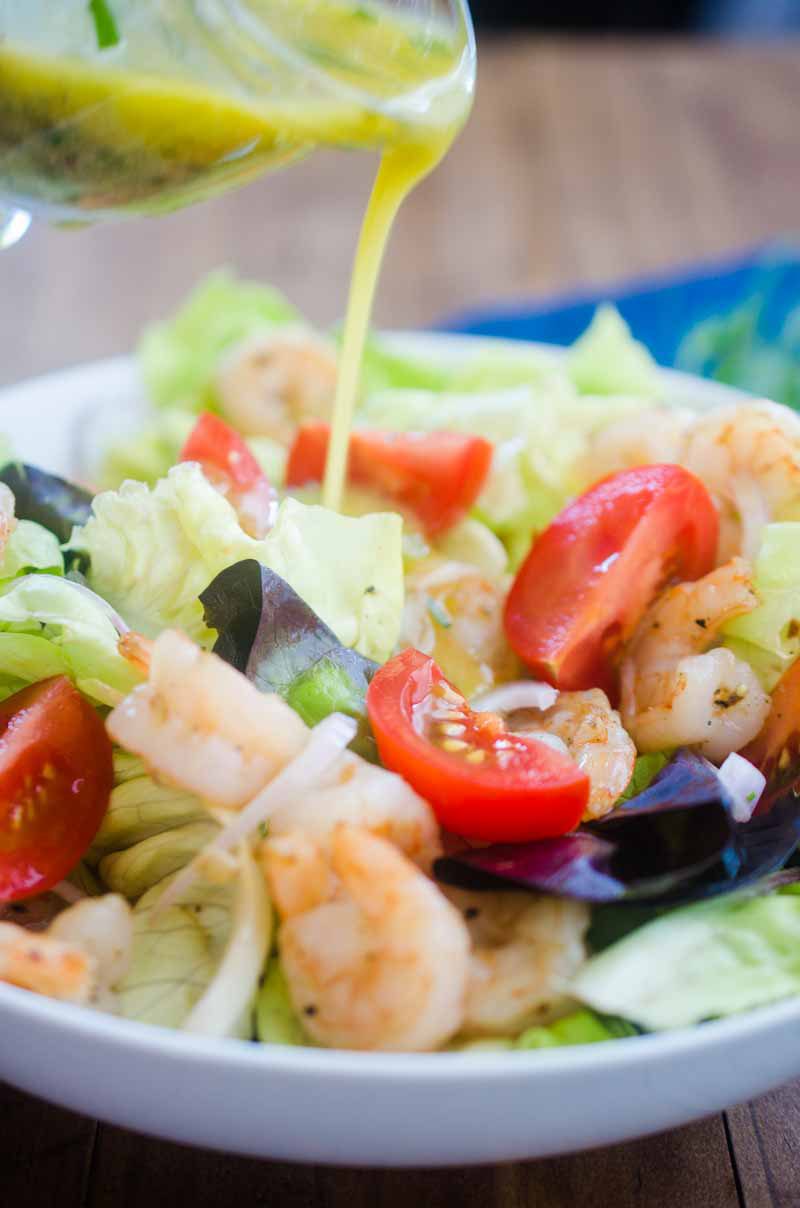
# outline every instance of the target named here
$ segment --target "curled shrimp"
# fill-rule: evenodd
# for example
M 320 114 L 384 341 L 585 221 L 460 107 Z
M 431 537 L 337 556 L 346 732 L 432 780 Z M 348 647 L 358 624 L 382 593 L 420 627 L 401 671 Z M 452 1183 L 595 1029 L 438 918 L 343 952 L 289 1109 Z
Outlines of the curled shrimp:
M 130 907 L 117 894 L 81 901 L 61 912 L 44 932 L 33 933 L 13 923 L 0 922 L 0 980 L 51 997 L 72 1002 L 108 1006 L 108 995 L 127 969 L 132 941 L 132 925 Z
M 503 628 L 503 611 L 508 587 L 505 580 L 492 581 L 468 564 L 441 560 L 420 570 L 407 579 L 402 641 L 433 657 L 449 680 L 455 682 L 468 698 L 503 682 L 518 677 L 520 664 L 508 645 Z
M 313 1040 L 326 1046 L 365 1050 L 426 1051 L 438 1048 L 458 1031 L 462 1022 L 469 964 L 469 937 L 464 921 L 436 885 L 388 842 L 360 828 L 340 824 L 333 833 L 329 858 L 323 864 L 318 847 L 299 832 L 266 841 L 264 859 L 268 885 L 282 919 L 279 941 L 281 960 L 294 1007 Z
M 462 1031 L 464 1035 L 513 1035 L 526 1027 L 549 1022 L 570 1010 L 569 984 L 586 956 L 584 938 L 591 914 L 585 903 L 553 897 L 513 892 L 476 892 L 447 888 L 447 895 L 465 917 L 473 946 Z
M 285 444 L 290 442 L 298 425 L 307 420 L 329 420 L 337 383 L 337 360 L 331 345 L 301 326 L 284 326 L 271 333 L 250 339 L 232 350 L 218 373 L 216 385 L 223 414 L 239 430 L 247 436 L 266 436 Z
M 763 527 L 772 520 L 800 519 L 800 418 L 785 406 L 763 400 L 723 407 L 696 421 L 689 431 L 683 464 L 700 478 L 714 495 L 720 509 L 721 521 L 718 561 L 723 562 L 738 553 L 751 560 L 758 554 Z
M 15 508 L 15 498 L 10 488 L 4 483 L 0 483 L 0 556 L 1 556 L 10 537 L 16 527 Z
M 590 795 L 584 820 L 599 818 L 611 810 L 629 783 L 633 773 L 636 756 L 636 747 L 623 725 L 619 713 L 613 709 L 605 693 L 598 688 L 585 691 L 560 693 L 555 703 L 545 711 L 525 709 L 510 713 L 507 725 L 515 732 L 534 737 L 548 735 L 561 740 L 567 753 L 590 778 Z
M 141 756 L 150 772 L 219 806 L 237 809 L 253 797 L 305 744 L 309 732 L 299 716 L 277 695 L 260 693 L 242 674 L 214 654 L 205 652 L 177 631 L 163 631 L 150 647 L 148 680 L 134 689 L 109 715 L 106 727 L 116 743 Z M 147 647 L 132 646 L 133 655 L 147 658 Z
M 629 646 L 621 668 L 621 712 L 624 723 L 640 751 L 649 752 L 693 745 L 717 763 L 752 739 L 762 727 L 769 710 L 769 701 L 751 667 L 725 648 L 710 649 L 722 624 L 753 609 L 758 604 L 746 561 L 736 557 L 696 582 L 679 584 L 665 591 L 643 618 Z
M 354 825 L 386 839 L 427 872 L 441 852 L 438 823 L 431 808 L 401 777 L 348 752 L 344 754 L 338 764 L 314 791 L 275 812 L 270 818 L 269 834 L 276 837 L 299 829 L 322 848 L 329 848 L 334 829 L 340 822 Z
M 593 483 L 609 474 L 643 465 L 682 462 L 687 432 L 695 416 L 690 410 L 682 408 L 653 407 L 624 416 L 603 427 L 589 438 L 587 450 L 578 463 L 578 473 L 581 481 Z

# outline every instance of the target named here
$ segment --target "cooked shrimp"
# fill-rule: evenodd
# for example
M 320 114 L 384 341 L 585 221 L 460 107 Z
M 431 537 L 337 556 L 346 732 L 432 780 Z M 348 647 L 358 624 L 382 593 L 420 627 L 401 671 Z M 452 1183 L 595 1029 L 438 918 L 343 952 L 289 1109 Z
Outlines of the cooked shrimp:
M 753 609 L 757 603 L 746 561 L 737 557 L 696 582 L 680 584 L 667 590 L 644 617 L 628 649 L 621 671 L 621 713 L 625 724 L 640 751 L 657 751 L 685 745 L 694 746 L 717 763 L 746 744 L 760 731 L 769 709 L 769 697 L 764 693 L 751 667 L 724 648 L 710 649 L 722 624 Z
M 270 817 L 270 835 L 281 835 L 299 829 L 317 843 L 328 848 L 335 827 L 340 823 L 355 825 L 390 841 L 412 860 L 427 871 L 441 851 L 438 824 L 431 808 L 402 778 L 351 753 L 346 753 L 333 771 L 315 791 L 277 811 Z
M 546 896 L 535 896 L 521 892 L 475 893 L 449 887 L 445 892 L 465 917 L 474 947 L 471 962 L 462 1032 L 467 1035 L 513 1035 L 530 1025 L 549 1022 L 571 1009 L 567 986 L 586 956 L 584 937 L 591 915 L 585 903 Z
M 681 462 L 684 452 L 687 431 L 695 416 L 689 409 L 656 407 L 627 415 L 605 426 L 589 438 L 588 446 L 578 465 L 580 479 L 590 484 L 611 473 L 643 465 Z
M 93 963 L 94 973 L 91 997 L 93 1004 L 111 1010 L 114 1004 L 113 989 L 123 978 L 129 967 L 133 944 L 133 918 L 130 906 L 120 894 L 107 894 L 100 897 L 84 899 L 75 903 L 59 914 L 49 928 L 48 934 L 52 939 L 78 947 L 89 956 Z
M 526 709 L 510 713 L 507 724 L 513 731 L 535 737 L 539 733 L 555 736 L 565 744 L 566 752 L 590 778 L 590 796 L 584 819 L 599 818 L 612 809 L 632 777 L 636 756 L 636 747 L 623 726 L 618 712 L 612 708 L 606 694 L 598 688 L 585 691 L 560 693 L 556 702 L 546 711 Z
M 300 718 L 278 695 L 260 693 L 242 674 L 215 655 L 205 652 L 177 631 L 165 631 L 151 644 L 148 680 L 134 689 L 109 715 L 106 726 L 113 740 L 141 757 L 151 772 L 221 807 L 239 808 L 253 797 L 285 764 L 302 750 L 309 732 Z
M 326 420 L 330 418 L 337 380 L 337 360 L 332 346 L 303 327 L 283 326 L 272 333 L 249 340 L 233 349 L 220 369 L 216 384 L 223 414 L 244 434 L 250 436 L 266 436 L 285 444 L 290 442 L 298 425 L 307 420 Z
M 294 1008 L 313 1039 L 326 1046 L 366 1050 L 426 1051 L 438 1048 L 458 1031 L 462 1022 L 469 964 L 469 937 L 465 923 L 436 885 L 389 843 L 360 828 L 340 824 L 331 837 L 330 867 L 337 886 L 332 896 L 319 870 L 319 858 L 306 836 L 296 833 L 267 841 L 265 859 L 268 884 L 274 901 L 284 907 L 279 942 L 282 963 Z M 296 892 L 305 868 L 316 891 L 305 896 Z M 294 902 L 302 907 L 297 914 L 290 911 Z
M 738 553 L 751 560 L 758 554 L 763 526 L 772 520 L 791 520 L 800 518 L 800 417 L 782 405 L 763 400 L 723 407 L 696 421 L 689 433 L 683 464 L 703 481 L 715 497 L 721 512 L 721 524 L 718 561 L 723 562 Z
M 0 980 L 51 997 L 73 1002 L 87 1003 L 90 999 L 94 982 L 96 962 L 82 947 L 50 937 L 48 933 L 31 933 L 16 924 L 4 922 L 0 924 Z
M 508 585 L 504 580 L 490 581 L 471 565 L 441 560 L 427 565 L 407 579 L 402 641 L 432 656 L 445 673 L 468 698 L 503 682 L 518 677 L 520 664 L 508 645 L 503 629 L 503 612 Z
M 15 509 L 15 498 L 10 488 L 5 483 L 0 483 L 0 557 L 16 526 Z

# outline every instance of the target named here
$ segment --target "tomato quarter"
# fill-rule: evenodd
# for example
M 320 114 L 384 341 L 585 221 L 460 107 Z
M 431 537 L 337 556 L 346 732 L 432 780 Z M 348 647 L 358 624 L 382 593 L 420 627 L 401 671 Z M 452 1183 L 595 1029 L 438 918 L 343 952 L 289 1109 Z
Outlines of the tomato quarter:
M 455 834 L 474 839 L 513 842 L 557 836 L 572 830 L 579 823 L 589 796 L 589 779 L 571 760 L 546 744 L 507 731 L 499 715 L 472 711 L 464 698 L 445 678 L 434 660 L 410 648 L 388 662 L 375 674 L 367 693 L 368 713 L 383 764 L 400 775 L 431 804 L 441 825 Z
M 104 816 L 113 783 L 112 748 L 101 717 L 65 676 L 38 682 L 0 703 L 0 901 L 9 901 L 40 894 L 67 876 L 88 848 Z
M 489 471 L 493 452 L 492 444 L 482 438 L 453 432 L 402 433 L 356 430 L 349 436 L 348 477 L 353 484 L 378 491 L 416 516 L 429 536 L 434 536 L 461 520 L 481 491 Z M 321 481 L 324 474 L 330 431 L 326 423 L 314 423 L 302 427 L 297 434 L 289 456 L 286 478 L 288 488 Z
M 205 412 L 198 419 L 179 456 L 180 462 L 193 461 L 199 463 L 209 480 L 226 496 L 237 511 L 242 525 L 251 536 L 260 538 L 272 527 L 277 507 L 277 496 L 258 462 L 239 433 L 213 413 Z
M 511 646 L 536 675 L 567 691 L 600 687 L 615 696 L 617 654 L 658 592 L 671 580 L 695 580 L 713 569 L 717 547 L 718 515 L 708 491 L 700 480 L 679 465 L 649 465 L 608 476 L 566 507 L 534 543 L 513 584 L 506 603 L 505 630 Z

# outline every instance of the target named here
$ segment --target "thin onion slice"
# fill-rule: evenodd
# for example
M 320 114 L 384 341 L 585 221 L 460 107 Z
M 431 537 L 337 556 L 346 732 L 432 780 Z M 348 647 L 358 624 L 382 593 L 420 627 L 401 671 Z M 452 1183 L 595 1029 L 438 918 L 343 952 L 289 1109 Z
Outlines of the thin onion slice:
M 749 822 L 757 806 L 766 784 L 766 778 L 758 768 L 738 753 L 730 753 L 718 770 L 718 776 L 731 797 L 733 804 L 732 812 L 734 820 L 739 823 Z
M 308 742 L 299 755 L 285 766 L 194 858 L 179 874 L 161 897 L 155 909 L 159 913 L 177 901 L 197 877 L 204 863 L 218 854 L 228 852 L 242 841 L 277 810 L 291 805 L 293 801 L 313 790 L 339 759 L 357 732 L 357 722 L 343 714 L 333 713 L 311 731 Z
M 504 684 L 471 700 L 470 705 L 473 710 L 507 713 L 517 710 L 530 708 L 544 711 L 552 706 L 558 698 L 558 690 L 546 682 L 520 680 Z

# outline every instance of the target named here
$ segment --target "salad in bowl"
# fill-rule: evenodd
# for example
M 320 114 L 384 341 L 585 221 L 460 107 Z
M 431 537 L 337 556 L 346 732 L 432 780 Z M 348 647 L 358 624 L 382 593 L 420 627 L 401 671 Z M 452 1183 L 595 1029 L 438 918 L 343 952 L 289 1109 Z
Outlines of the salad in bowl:
M 748 399 L 712 410 L 680 398 L 610 307 L 566 354 L 532 347 L 471 353 L 456 365 L 405 353 L 375 336 L 368 348 L 341 512 L 320 506 L 337 366 L 337 339 L 313 329 L 276 291 L 217 274 L 175 316 L 144 333 L 139 362 L 150 405 L 140 427 L 84 457 L 71 482 L 3 451 L 0 530 L 0 980 L 45 995 L 155 1025 L 264 1043 L 375 1051 L 518 1050 L 593 1043 L 702 1023 L 800 993 L 800 898 L 794 861 L 800 834 L 800 419 L 783 405 Z

